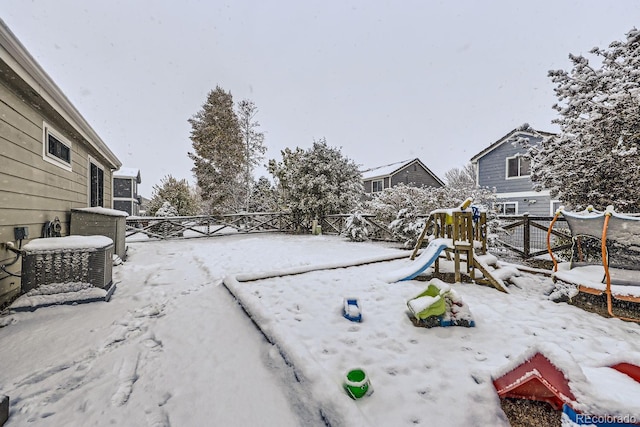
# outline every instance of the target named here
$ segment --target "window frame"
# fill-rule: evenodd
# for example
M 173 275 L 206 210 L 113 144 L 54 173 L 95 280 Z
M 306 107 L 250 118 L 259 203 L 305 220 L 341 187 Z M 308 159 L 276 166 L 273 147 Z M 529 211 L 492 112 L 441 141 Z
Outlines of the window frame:
M 550 216 L 555 216 L 557 209 L 558 209 L 562 206 L 562 202 L 559 200 L 557 200 L 553 199 L 555 200 L 550 200 Z
M 377 193 L 383 191 L 384 187 L 384 179 L 380 179 L 378 180 L 372 180 L 371 185 L 371 192 L 373 193 Z M 376 190 L 375 188 L 374 190 L 374 184 L 377 184 L 375 183 L 379 183 L 379 185 L 380 189 Z
M 105 201 L 105 194 L 104 190 L 105 178 L 105 167 L 99 162 L 89 155 L 88 159 L 87 178 L 87 199 L 89 207 L 104 207 Z M 92 166 L 95 166 L 96 170 L 96 192 L 95 196 L 96 202 L 94 205 L 94 183 Z M 102 180 L 100 182 L 100 176 L 102 176 Z
M 72 172 L 73 152 L 73 146 L 71 142 L 52 126 L 46 122 L 43 122 L 43 134 L 42 141 L 43 149 L 42 156 L 44 161 L 57 166 L 67 171 Z M 69 160 L 68 162 L 54 153 L 50 152 L 49 147 L 50 138 L 55 139 L 57 143 L 67 148 L 69 152 Z
M 503 201 L 499 202 L 494 202 L 493 207 L 495 212 L 499 215 L 518 215 L 518 202 L 516 201 Z M 514 213 L 506 213 L 506 209 L 504 208 L 508 205 L 513 205 L 514 209 Z M 501 209 L 498 208 L 500 205 Z
M 531 167 L 530 160 L 527 159 L 523 159 L 522 155 L 517 154 L 514 156 L 506 157 L 505 162 L 505 177 L 507 180 L 514 179 L 527 178 L 531 176 Z M 510 164 L 509 164 L 511 160 L 517 160 L 517 175 L 510 175 Z M 522 160 L 529 162 L 528 174 L 522 174 Z

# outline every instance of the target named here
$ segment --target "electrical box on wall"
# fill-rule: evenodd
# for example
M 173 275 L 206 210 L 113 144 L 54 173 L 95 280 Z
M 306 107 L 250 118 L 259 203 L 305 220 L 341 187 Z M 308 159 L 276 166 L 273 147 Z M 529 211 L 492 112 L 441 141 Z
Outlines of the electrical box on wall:
M 23 240 L 28 238 L 28 227 L 24 226 L 26 227 L 14 227 L 14 234 L 15 240 Z

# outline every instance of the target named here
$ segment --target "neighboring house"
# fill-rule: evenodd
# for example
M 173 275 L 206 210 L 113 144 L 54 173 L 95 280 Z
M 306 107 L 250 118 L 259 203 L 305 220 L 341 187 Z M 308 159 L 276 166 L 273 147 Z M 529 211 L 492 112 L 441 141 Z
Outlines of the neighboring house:
M 368 169 L 361 172 L 362 176 L 365 194 L 370 195 L 395 186 L 401 183 L 411 186 L 422 187 L 443 187 L 445 184 L 421 161 L 417 158 L 414 159 Z
M 97 206 L 112 207 L 112 172 L 122 164 L 5 24 L 0 19 L 0 150 L 1 156 L 0 185 L 0 307 L 20 293 L 20 273 L 21 263 L 7 247 L 19 248 L 31 239 L 47 235 L 51 229 L 49 225 L 54 224 L 55 235 L 69 235 L 71 209 Z
M 141 198 L 138 193 L 138 186 L 141 182 L 141 177 L 139 169 L 129 168 L 124 167 L 113 173 L 113 209 L 127 212 L 131 216 L 136 216 L 140 215 Z
M 551 216 L 559 206 L 559 201 L 551 199 L 549 190 L 538 192 L 533 190 L 533 186 L 530 176 L 530 161 L 522 157 L 528 150 L 519 143 L 513 142 L 518 138 L 523 137 L 529 139 L 529 144 L 534 145 L 540 144 L 543 138 L 554 134 L 546 132 L 538 131 L 528 132 L 515 129 L 507 134 L 476 155 L 471 158 L 471 162 L 476 168 L 476 184 L 480 187 L 495 190 L 496 194 L 496 201 L 494 207 L 498 214 L 509 215 L 521 215 L 527 213 L 536 216 Z

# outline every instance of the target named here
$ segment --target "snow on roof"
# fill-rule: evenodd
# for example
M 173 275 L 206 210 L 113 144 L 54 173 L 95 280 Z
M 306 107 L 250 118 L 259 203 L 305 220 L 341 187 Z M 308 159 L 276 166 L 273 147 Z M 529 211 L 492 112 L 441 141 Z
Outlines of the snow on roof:
M 99 235 L 87 236 L 81 236 L 73 235 L 73 236 L 42 238 L 34 239 L 22 247 L 26 251 L 36 251 L 84 249 L 93 249 L 102 248 L 113 244 L 112 239 L 108 237 Z
M 90 207 L 88 208 L 73 208 L 71 212 L 80 212 L 93 213 L 108 216 L 122 216 L 127 217 L 129 216 L 128 212 L 119 210 L 105 208 L 103 207 Z
M 119 170 L 115 171 L 113 175 L 114 177 L 135 178 L 140 182 L 140 170 L 136 168 L 122 167 Z
M 364 180 L 369 179 L 376 177 L 386 176 L 390 175 L 394 172 L 411 162 L 418 159 L 409 159 L 411 160 L 406 160 L 372 168 L 362 171 L 362 177 Z

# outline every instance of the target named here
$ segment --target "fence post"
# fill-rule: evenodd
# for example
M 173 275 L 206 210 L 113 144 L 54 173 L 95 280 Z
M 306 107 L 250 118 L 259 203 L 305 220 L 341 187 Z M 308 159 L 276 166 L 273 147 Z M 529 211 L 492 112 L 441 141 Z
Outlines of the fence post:
M 523 245 L 524 259 L 528 259 L 530 256 L 530 223 L 529 214 L 525 212 L 523 220 L 523 234 L 524 240 Z

